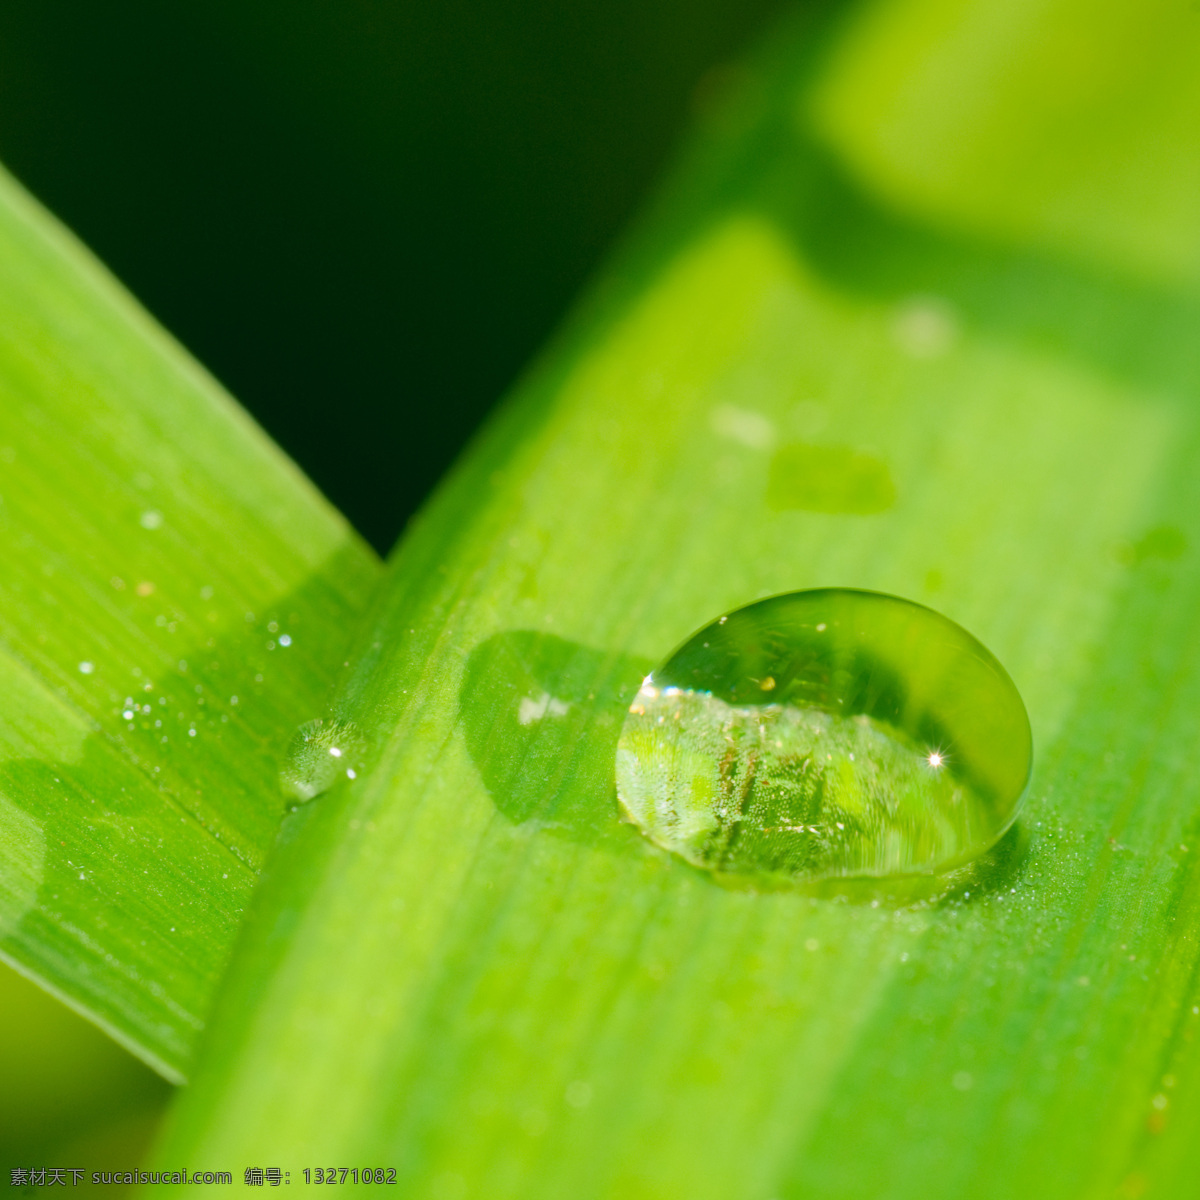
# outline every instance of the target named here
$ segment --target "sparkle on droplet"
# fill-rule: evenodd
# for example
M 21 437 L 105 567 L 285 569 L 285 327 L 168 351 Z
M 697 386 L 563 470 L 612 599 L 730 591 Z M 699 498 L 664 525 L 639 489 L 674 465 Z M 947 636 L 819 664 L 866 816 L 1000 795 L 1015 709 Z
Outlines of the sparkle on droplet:
M 837 877 L 935 875 L 969 861 L 992 845 L 1014 821 L 1028 780 L 1033 753 L 1028 718 L 1016 688 L 996 659 L 969 633 L 932 610 L 894 596 L 846 589 L 823 589 L 774 597 L 728 614 L 691 637 L 645 680 L 626 717 L 617 751 L 617 795 L 627 815 L 657 844 L 718 875 L 793 881 Z
M 83 661 L 78 664 L 78 670 L 82 673 L 88 675 L 92 674 L 95 668 L 93 663 L 89 661 Z

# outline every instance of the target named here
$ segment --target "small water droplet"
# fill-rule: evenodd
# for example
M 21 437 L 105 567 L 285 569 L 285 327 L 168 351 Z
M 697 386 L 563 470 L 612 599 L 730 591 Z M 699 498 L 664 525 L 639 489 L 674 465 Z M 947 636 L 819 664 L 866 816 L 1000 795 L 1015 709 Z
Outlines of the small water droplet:
M 93 663 L 89 661 L 83 661 L 78 664 L 78 670 L 85 675 L 89 675 L 93 673 L 95 668 Z
M 317 719 L 301 726 L 292 737 L 285 760 L 280 772 L 281 785 L 286 794 L 301 801 L 308 801 L 322 794 L 342 778 L 356 779 L 365 746 L 362 736 L 351 722 Z
M 644 681 L 626 716 L 617 753 L 617 789 L 622 807 L 648 838 L 692 863 L 724 876 L 800 881 L 836 877 L 937 874 L 969 861 L 992 845 L 1014 821 L 1029 775 L 1033 750 L 1028 719 L 1017 689 L 995 658 L 965 630 L 928 608 L 896 597 L 847 589 L 822 589 L 774 597 L 727 614 L 689 639 Z
M 149 510 L 142 513 L 140 519 L 140 523 L 143 528 L 149 530 L 157 530 L 163 525 L 163 517 L 161 513 L 156 510 Z
M 292 637 L 286 633 L 279 636 L 278 643 L 281 647 L 289 647 L 292 643 Z

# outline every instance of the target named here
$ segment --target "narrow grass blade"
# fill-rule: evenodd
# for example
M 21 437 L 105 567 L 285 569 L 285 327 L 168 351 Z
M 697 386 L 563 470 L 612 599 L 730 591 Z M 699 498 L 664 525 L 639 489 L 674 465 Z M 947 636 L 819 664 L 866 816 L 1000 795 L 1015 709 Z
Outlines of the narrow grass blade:
M 377 575 L 374 557 L 249 419 L 14 182 L 0 178 L 0 706 L 0 956 L 92 1018 L 170 1079 L 182 1078 L 258 871 L 282 814 L 277 758 L 291 728 L 320 711 L 352 626 Z

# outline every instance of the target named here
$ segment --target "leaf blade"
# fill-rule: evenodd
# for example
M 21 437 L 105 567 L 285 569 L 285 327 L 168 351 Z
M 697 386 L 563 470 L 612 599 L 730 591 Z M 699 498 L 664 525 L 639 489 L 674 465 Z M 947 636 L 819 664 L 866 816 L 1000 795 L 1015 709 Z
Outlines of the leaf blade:
M 1160 355 L 1134 343 L 1159 312 L 1184 329 L 1198 312 L 1192 291 L 1151 288 L 1033 250 L 1016 253 L 889 209 L 821 158 L 794 113 L 821 67 L 821 41 L 782 49 L 758 115 L 694 158 L 686 179 L 610 285 L 443 491 L 393 562 L 391 581 L 341 705 L 376 741 L 378 760 L 368 777 L 297 814 L 247 932 L 196 1088 L 180 1105 L 167 1156 L 390 1162 L 412 1196 L 1088 1195 L 1156 1180 L 1181 1189 L 1194 1153 L 1183 1142 L 1199 1067 L 1190 1028 L 1197 965 L 1189 847 L 1200 801 L 1180 741 L 1198 713 L 1195 662 L 1195 346 Z M 652 849 L 618 821 L 607 757 L 640 671 L 718 613 L 766 594 L 822 584 L 871 588 L 928 600 L 980 636 L 1013 674 L 1031 709 L 1039 755 L 1022 839 L 932 900 L 731 892 Z M 794 442 L 849 447 L 887 460 L 896 508 L 870 515 L 773 509 L 767 500 L 773 455 Z M 1088 309 L 1044 303 L 1049 295 L 1090 297 Z M 1140 561 L 1132 546 L 1189 547 Z M 1127 969 L 1150 953 L 1162 976 Z
M 0 181 L 0 254 L 7 267 L 0 293 L 0 529 L 7 549 L 0 577 L 0 691 L 3 695 L 0 780 L 7 817 L 1 839 L 11 886 L 0 919 L 0 955 L 77 1007 L 170 1078 L 181 1079 L 261 860 L 282 812 L 274 776 L 276 756 L 289 728 L 318 709 L 340 663 L 345 630 L 362 609 L 375 577 L 374 557 L 251 422 L 62 229 L 8 178 Z M 266 626 L 279 618 L 292 646 L 282 646 Z

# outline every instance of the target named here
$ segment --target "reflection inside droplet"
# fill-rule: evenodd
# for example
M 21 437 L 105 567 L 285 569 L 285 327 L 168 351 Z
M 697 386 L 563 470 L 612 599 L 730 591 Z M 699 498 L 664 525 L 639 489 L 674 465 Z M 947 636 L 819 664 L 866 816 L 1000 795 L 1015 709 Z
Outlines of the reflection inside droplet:
M 991 846 L 1013 821 L 1028 778 L 1032 751 L 1028 718 L 1015 686 L 993 656 L 966 631 L 928 608 L 884 594 L 827 588 L 775 597 L 728 614 L 696 634 L 645 680 L 626 717 L 617 753 L 617 794 L 626 813 L 653 842 L 721 875 L 801 880 L 835 877 L 934 874 L 967 862 Z

